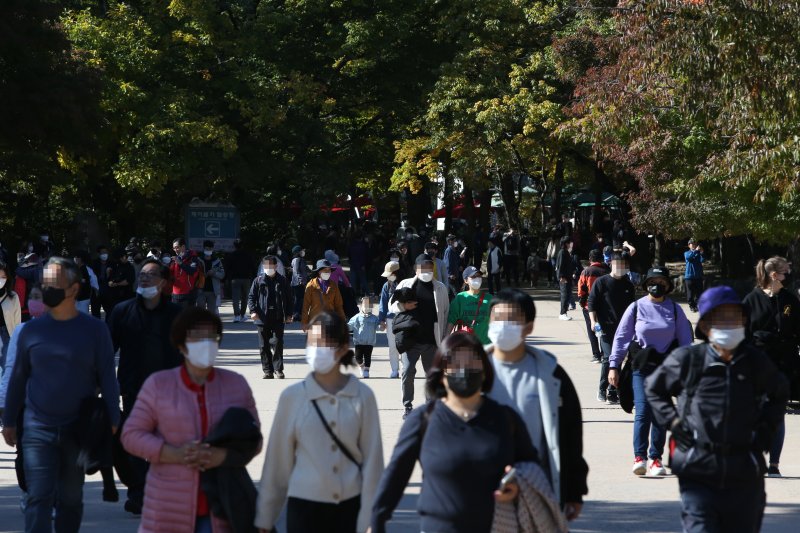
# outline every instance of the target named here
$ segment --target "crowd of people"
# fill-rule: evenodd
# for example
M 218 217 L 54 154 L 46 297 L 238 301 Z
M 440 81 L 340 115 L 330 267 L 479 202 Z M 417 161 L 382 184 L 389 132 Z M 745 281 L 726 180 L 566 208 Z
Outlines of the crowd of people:
M 362 267 L 369 252 L 355 247 L 347 273 L 333 248 L 311 263 L 297 244 L 287 258 L 280 243 L 271 245 L 259 262 L 239 242 L 223 257 L 208 240 L 198 254 L 179 236 L 169 249 L 131 245 L 113 254 L 100 245 L 96 260 L 80 249 L 69 259 L 55 256 L 46 235 L 19 258 L 16 270 L 0 263 L 2 374 L 0 393 L 4 439 L 17 449 L 16 465 L 27 532 L 80 530 L 84 474 L 100 470 L 106 483 L 103 499 L 117 499 L 111 464 L 127 489 L 125 510 L 142 518 L 140 531 L 272 531 L 285 509 L 287 531 L 384 532 L 418 462 L 424 472 L 418 508 L 423 532 L 492 531 L 510 505 L 524 501 L 540 530 L 563 531 L 580 515 L 588 489 L 580 404 L 575 386 L 554 355 L 526 342 L 536 323 L 536 306 L 529 292 L 501 284 L 520 285 L 519 265 L 536 281 L 516 231 L 497 228 L 488 236 L 485 256 L 474 257 L 450 234 L 443 251 L 436 240 L 424 242 L 414 256 L 404 240 L 387 249 L 379 284 Z M 756 268 L 757 287 L 742 301 L 730 287 L 703 288 L 703 249 L 689 240 L 684 278 L 697 328 L 672 298 L 676 278 L 657 264 L 640 277 L 631 274 L 630 261 L 636 251 L 622 236 L 609 250 L 600 234 L 584 268 L 570 235 L 561 236 L 550 263 L 552 281 L 559 284 L 561 320 L 580 304 L 594 363 L 600 364 L 597 400 L 633 412 L 633 475 L 665 476 L 665 459 L 679 479 L 685 531 L 759 531 L 765 503 L 763 475 L 779 476 L 786 401 L 800 396 L 800 302 L 790 288 L 791 266 L 781 256 L 760 261 Z M 244 467 L 265 448 L 254 397 L 244 377 L 217 364 L 224 327 L 218 312 L 226 286 L 233 303 L 233 322 L 256 325 L 263 379 L 285 379 L 284 334 L 296 322 L 306 337 L 307 376 L 283 390 L 266 444 L 263 473 L 256 487 Z M 384 464 L 378 405 L 369 383 L 374 348 L 384 331 L 389 345 L 389 379 L 398 379 L 404 422 L 389 462 Z M 416 371 L 420 361 L 425 377 L 425 404 L 414 407 Z M 504 515 L 519 527 L 526 519 L 513 511 Z

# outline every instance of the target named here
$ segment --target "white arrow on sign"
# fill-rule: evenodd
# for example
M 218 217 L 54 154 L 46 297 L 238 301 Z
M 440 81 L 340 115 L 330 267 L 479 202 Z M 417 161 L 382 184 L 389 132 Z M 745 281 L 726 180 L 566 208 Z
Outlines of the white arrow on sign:
M 218 237 L 221 233 L 221 228 L 219 222 L 208 221 L 210 222 L 205 222 L 205 235 L 208 237 Z

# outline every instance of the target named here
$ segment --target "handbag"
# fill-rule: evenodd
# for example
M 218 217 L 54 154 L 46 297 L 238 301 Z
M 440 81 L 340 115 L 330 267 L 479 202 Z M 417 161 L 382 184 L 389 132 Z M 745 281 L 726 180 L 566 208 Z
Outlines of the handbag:
M 362 465 L 356 460 L 354 456 L 344 444 L 340 440 L 332 430 L 321 411 L 317 403 L 316 399 L 311 401 L 324 427 L 335 443 L 346 457 L 358 467 L 359 471 L 362 470 Z
M 474 333 L 474 329 L 482 304 L 484 300 L 484 293 L 481 293 L 481 296 L 479 300 L 478 306 L 476 310 L 474 318 L 469 326 L 466 325 L 463 320 L 459 319 L 456 323 L 455 331 L 459 332 Z

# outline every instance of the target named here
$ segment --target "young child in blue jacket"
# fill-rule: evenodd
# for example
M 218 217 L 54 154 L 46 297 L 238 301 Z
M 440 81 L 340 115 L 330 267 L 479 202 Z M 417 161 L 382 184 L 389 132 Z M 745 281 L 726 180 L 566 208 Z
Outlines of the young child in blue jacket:
M 377 331 L 380 323 L 378 317 L 373 314 L 371 302 L 367 296 L 361 299 L 361 312 L 355 315 L 349 320 L 348 325 L 353 334 L 355 349 L 356 360 L 361 369 L 362 378 L 369 378 L 369 374 L 372 354 L 377 338 Z

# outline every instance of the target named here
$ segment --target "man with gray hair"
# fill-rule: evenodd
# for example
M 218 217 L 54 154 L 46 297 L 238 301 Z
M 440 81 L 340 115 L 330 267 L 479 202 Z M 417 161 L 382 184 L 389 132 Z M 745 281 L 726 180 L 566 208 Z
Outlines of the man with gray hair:
M 84 470 L 78 465 L 78 423 L 83 399 L 95 397 L 99 384 L 114 433 L 119 424 L 119 390 L 114 367 L 114 353 L 109 332 L 105 323 L 76 309 L 76 297 L 80 290 L 80 271 L 73 261 L 55 256 L 49 260 L 45 269 L 42 290 L 44 303 L 50 312 L 28 323 L 18 338 L 16 358 L 10 379 L 3 418 L 3 435 L 8 445 L 22 447 L 28 491 L 25 520 L 27 532 L 51 531 L 55 506 L 55 531 L 79 531 L 82 518 Z M 24 405 L 22 442 L 17 442 L 17 418 Z

